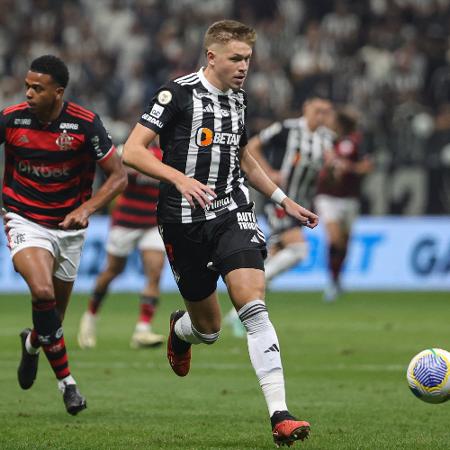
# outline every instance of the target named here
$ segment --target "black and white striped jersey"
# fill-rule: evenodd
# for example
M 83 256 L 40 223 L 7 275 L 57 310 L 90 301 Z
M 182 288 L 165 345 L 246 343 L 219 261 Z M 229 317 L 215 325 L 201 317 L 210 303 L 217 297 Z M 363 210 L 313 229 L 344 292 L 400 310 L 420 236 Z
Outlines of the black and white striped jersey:
M 319 172 L 323 164 L 324 153 L 332 148 L 333 134 L 327 127 L 319 127 L 314 132 L 310 130 L 304 117 L 287 119 L 282 122 L 276 122 L 261 131 L 259 135 L 266 157 L 274 169 L 280 170 L 284 181 L 283 188 L 288 196 L 305 207 L 310 208 L 315 193 Z
M 139 122 L 159 134 L 164 163 L 209 186 L 215 191 L 217 197 L 208 208 L 203 209 L 199 206 L 193 210 L 173 184 L 161 183 L 158 207 L 158 219 L 160 223 L 190 223 L 213 219 L 220 215 L 250 203 L 249 191 L 245 183 L 245 178 L 240 169 L 239 158 L 239 149 L 247 144 L 247 134 L 245 125 L 246 107 L 247 101 L 245 92 L 241 90 L 223 92 L 213 86 L 205 77 L 202 68 L 197 72 L 178 78 L 161 87 L 151 101 Z

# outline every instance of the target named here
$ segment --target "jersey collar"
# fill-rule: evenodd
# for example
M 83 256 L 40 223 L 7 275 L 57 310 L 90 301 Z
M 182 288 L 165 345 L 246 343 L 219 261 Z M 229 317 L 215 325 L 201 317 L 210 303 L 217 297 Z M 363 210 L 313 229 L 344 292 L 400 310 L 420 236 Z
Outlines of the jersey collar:
M 231 88 L 226 91 L 222 91 L 216 87 L 211 84 L 206 78 L 204 74 L 204 67 L 201 67 L 199 71 L 197 73 L 202 84 L 208 91 L 214 94 L 219 95 L 229 95 L 233 92 Z

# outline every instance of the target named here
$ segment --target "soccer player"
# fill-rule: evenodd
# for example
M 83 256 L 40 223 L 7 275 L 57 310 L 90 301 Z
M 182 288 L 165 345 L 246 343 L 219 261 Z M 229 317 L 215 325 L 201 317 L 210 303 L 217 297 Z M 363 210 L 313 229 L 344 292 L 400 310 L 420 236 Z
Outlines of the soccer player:
M 315 194 L 319 173 L 331 151 L 333 135 L 331 130 L 325 126 L 328 122 L 332 113 L 332 105 L 330 101 L 324 98 L 312 95 L 303 105 L 303 113 L 301 117 L 287 119 L 281 122 L 274 123 L 249 140 L 248 149 L 273 180 L 285 189 L 289 197 L 301 202 L 310 209 Z M 302 226 L 296 219 L 290 216 L 274 202 L 270 201 L 265 206 L 265 210 L 271 231 L 269 256 L 265 264 L 266 280 L 270 281 L 276 276 L 299 263 L 307 256 L 308 250 L 302 231 Z
M 330 302 L 336 300 L 342 291 L 340 280 L 340 276 L 347 252 L 350 233 L 352 225 L 358 214 L 359 210 L 360 180 L 363 176 L 372 170 L 373 164 L 370 158 L 362 155 L 359 149 L 361 137 L 357 130 L 357 121 L 355 115 L 341 108 L 335 115 L 335 126 L 336 138 L 332 157 L 328 159 L 320 174 L 318 186 L 318 194 L 315 200 L 315 204 L 318 212 L 323 219 L 325 223 L 328 240 L 328 267 L 330 278 L 330 282 L 324 292 L 324 300 Z
M 301 202 L 310 209 L 315 193 L 319 173 L 332 148 L 333 132 L 324 125 L 330 124 L 333 114 L 331 101 L 316 95 L 312 95 L 303 103 L 303 116 L 284 120 L 280 122 L 275 122 L 250 139 L 248 143 L 248 150 L 272 180 L 286 190 L 289 197 Z M 266 282 L 270 282 L 273 278 L 298 264 L 307 256 L 308 248 L 302 230 L 302 224 L 295 218 L 286 213 L 284 208 L 272 201 L 268 201 L 264 208 L 271 231 L 269 242 L 269 255 L 265 263 Z M 237 337 L 243 337 L 242 326 L 234 308 L 225 317 L 226 322 L 232 326 L 233 334 Z
M 5 142 L 5 168 L 3 184 L 3 205 L 6 211 L 4 217 L 5 229 L 14 267 L 27 283 L 31 293 L 33 329 L 26 328 L 20 334 L 22 355 L 18 371 L 18 380 L 22 389 L 28 389 L 33 385 L 37 372 L 40 346 L 45 354 L 57 378 L 67 412 L 74 415 L 86 408 L 86 401 L 79 391 L 70 370 L 63 333 L 62 324 L 77 271 L 89 217 L 125 188 L 127 182 L 125 170 L 98 115 L 74 103 L 62 100 L 69 78 L 68 69 L 62 60 L 52 55 L 45 55 L 33 60 L 25 78 L 26 102 L 5 108 L 0 114 L 0 144 Z M 95 195 L 91 196 L 96 162 L 108 177 Z
M 264 302 L 265 284 L 263 259 L 266 253 L 265 238 L 258 226 L 245 178 L 262 193 L 280 204 L 287 213 L 312 229 L 319 223 L 317 216 L 290 199 L 271 181 L 247 150 L 246 114 L 247 98 L 242 87 L 247 74 L 256 34 L 252 28 L 233 20 L 222 20 L 210 26 L 203 41 L 208 66 L 194 73 L 177 78 L 161 87 L 127 140 L 124 149 L 125 163 L 148 175 L 161 180 L 158 208 L 158 222 L 173 273 L 187 310 L 178 310 L 171 314 L 167 351 L 170 365 L 179 377 L 189 373 L 192 344 L 212 344 L 218 339 L 221 326 L 221 316 L 216 289 L 219 276 L 223 278 L 234 306 L 247 331 L 249 354 L 267 403 L 275 442 L 279 444 L 289 444 L 308 436 L 310 427 L 308 422 L 296 420 L 288 411 L 285 398 L 284 379 L 277 336 Z M 158 134 L 163 152 L 162 162 L 150 154 L 145 148 Z
M 88 304 L 88 309 L 83 315 L 80 323 L 78 335 L 78 342 L 81 348 L 92 348 L 96 346 L 96 325 L 100 308 L 106 296 L 109 285 L 125 268 L 127 258 L 136 247 L 140 250 L 144 271 L 147 278 L 147 283 L 140 298 L 140 315 L 130 342 L 131 348 L 151 347 L 160 345 L 164 340 L 163 336 L 152 331 L 151 324 L 158 303 L 159 293 L 159 283 L 165 259 L 165 248 L 157 228 L 156 207 L 159 190 L 159 181 L 141 174 L 133 169 L 129 169 L 128 178 L 128 186 L 116 202 L 111 215 L 112 223 L 106 247 L 107 253 L 107 267 L 97 278 L 95 288 Z M 156 146 L 150 146 L 149 150 L 161 161 L 162 157 L 160 148 Z

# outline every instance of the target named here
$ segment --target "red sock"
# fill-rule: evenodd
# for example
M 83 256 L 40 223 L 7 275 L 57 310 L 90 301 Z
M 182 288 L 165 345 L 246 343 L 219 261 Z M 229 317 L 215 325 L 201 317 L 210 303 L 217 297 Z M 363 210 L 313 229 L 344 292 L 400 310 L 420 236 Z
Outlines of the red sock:
M 58 380 L 60 380 L 70 375 L 70 371 L 68 361 L 64 338 L 62 335 L 60 338 L 50 344 L 41 346 L 42 347 L 53 370 Z
M 158 298 L 150 296 L 146 296 L 142 295 L 140 301 L 140 309 L 139 322 L 147 323 L 149 324 L 152 322 L 154 314 L 156 310 L 156 307 L 158 303 Z
M 71 374 L 70 373 L 66 350 L 60 318 L 56 310 L 56 303 L 53 299 L 33 302 L 33 322 L 35 331 L 42 346 L 44 352 L 56 376 L 59 380 Z

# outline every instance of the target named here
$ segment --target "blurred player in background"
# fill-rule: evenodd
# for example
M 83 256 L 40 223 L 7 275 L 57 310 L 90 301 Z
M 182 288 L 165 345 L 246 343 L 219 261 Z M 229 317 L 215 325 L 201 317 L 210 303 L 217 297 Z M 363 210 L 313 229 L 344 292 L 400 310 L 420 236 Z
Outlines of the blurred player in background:
M 342 292 L 340 277 L 347 252 L 351 227 L 359 212 L 360 181 L 363 176 L 371 171 L 373 167 L 372 161 L 366 156 L 361 155 L 360 148 L 361 135 L 357 130 L 357 119 L 354 113 L 341 109 L 336 112 L 334 121 L 335 125 L 336 139 L 331 157 L 327 161 L 320 174 L 318 186 L 318 194 L 315 200 L 316 210 L 326 226 L 328 241 L 328 266 L 330 281 L 324 293 L 324 301 L 334 301 Z
M 128 186 L 115 203 L 111 214 L 112 224 L 106 246 L 107 256 L 107 265 L 105 269 L 97 278 L 95 288 L 88 304 L 88 309 L 83 315 L 80 323 L 78 335 L 78 342 L 81 348 L 92 348 L 96 346 L 96 324 L 99 314 L 100 307 L 104 301 L 110 284 L 125 268 L 128 256 L 137 248 L 140 252 L 147 283 L 140 297 L 140 315 L 130 342 L 131 348 L 150 347 L 160 345 L 164 341 L 164 337 L 153 332 L 151 328 L 153 317 L 159 301 L 159 283 L 164 264 L 165 252 L 164 244 L 158 232 L 156 214 L 157 202 L 159 191 L 159 181 L 155 179 L 139 173 L 132 169 L 128 169 Z M 160 160 L 163 156 L 158 146 L 150 146 L 148 150 Z
M 37 374 L 40 346 L 42 348 L 58 380 L 67 412 L 73 415 L 86 408 L 86 401 L 79 391 L 70 370 L 63 332 L 62 323 L 77 272 L 89 217 L 109 202 L 126 187 L 127 180 L 125 170 L 98 115 L 76 104 L 62 100 L 69 78 L 68 69 L 62 60 L 50 54 L 34 59 L 25 78 L 26 102 L 5 108 L 0 114 L 0 144 L 5 142 L 5 168 L 3 189 L 4 221 L 8 244 L 15 269 L 25 280 L 31 292 L 33 329 L 26 328 L 20 333 L 22 356 L 18 371 L 18 380 L 22 389 L 29 389 L 33 384 Z M 97 192 L 91 196 L 96 162 L 108 177 Z
M 303 104 L 303 113 L 301 117 L 287 119 L 281 122 L 274 123 L 249 140 L 248 149 L 273 181 L 281 186 L 289 196 L 307 207 L 311 208 L 316 189 L 319 173 L 332 149 L 333 132 L 325 126 L 330 123 L 333 109 L 331 102 L 319 96 L 312 96 Z M 274 277 L 293 267 L 304 259 L 308 253 L 308 247 L 303 234 L 301 223 L 287 214 L 283 208 L 270 200 L 265 206 L 265 211 L 271 231 L 269 243 L 269 256 L 265 263 L 265 271 L 266 281 L 270 282 Z M 242 329 L 235 311 L 231 310 L 226 317 L 226 322 L 232 326 L 233 332 L 237 337 L 242 335 Z
M 250 358 L 266 400 L 275 443 L 291 445 L 295 440 L 307 438 L 310 425 L 293 417 L 288 411 L 285 398 L 284 380 L 278 339 L 264 302 L 265 291 L 264 258 L 266 251 L 265 238 L 258 226 L 243 171 L 255 188 L 281 205 L 287 213 L 312 229 L 318 224 L 318 218 L 285 195 L 266 175 L 247 149 L 246 115 L 247 97 L 242 88 L 248 70 L 256 35 L 253 29 L 236 21 L 224 20 L 211 25 L 205 35 L 204 46 L 208 67 L 169 82 L 158 91 L 124 146 L 124 162 L 161 181 L 158 209 L 158 222 L 173 273 L 187 310 L 171 313 L 167 356 L 173 371 L 179 376 L 186 376 L 190 369 L 192 344 L 212 344 L 218 339 L 221 326 L 221 315 L 217 294 L 217 282 L 220 275 L 224 279 L 232 301 L 247 331 Z M 158 134 L 163 152 L 163 162 L 152 156 L 145 148 Z

